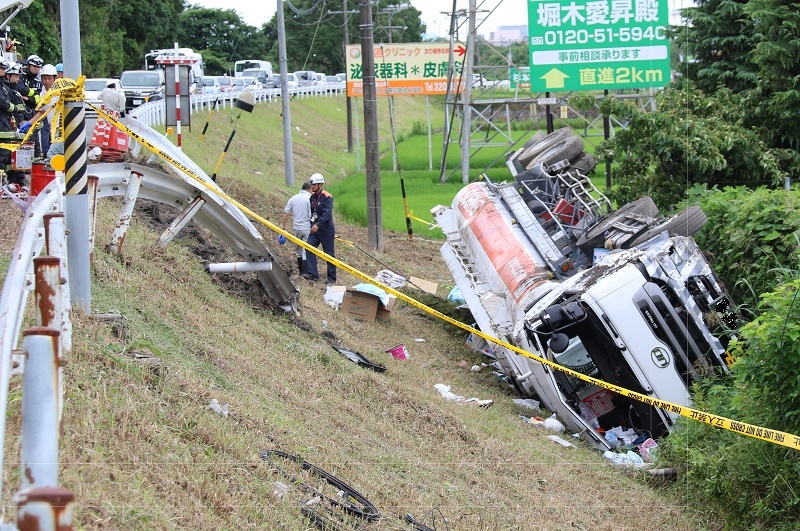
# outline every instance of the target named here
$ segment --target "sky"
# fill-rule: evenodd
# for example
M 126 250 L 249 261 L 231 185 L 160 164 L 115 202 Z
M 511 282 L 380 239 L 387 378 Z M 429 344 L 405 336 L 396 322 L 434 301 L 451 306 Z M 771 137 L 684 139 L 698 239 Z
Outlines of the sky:
M 478 34 L 487 35 L 501 25 L 515 25 L 527 23 L 527 0 L 485 0 L 481 5 L 481 0 L 477 0 L 479 13 L 478 18 L 487 19 L 478 29 Z M 190 0 L 190 3 L 209 8 L 234 9 L 248 25 L 259 27 L 270 20 L 276 11 L 277 0 Z M 423 22 L 427 24 L 428 32 L 443 36 L 447 34 L 450 22 L 449 16 L 440 12 L 449 12 L 452 8 L 452 0 L 412 0 L 411 4 L 422 12 Z M 468 0 L 456 0 L 456 9 L 466 9 L 470 6 Z M 338 0 L 328 1 L 328 10 L 335 10 L 334 3 L 341 9 L 341 4 Z M 358 0 L 348 0 L 348 9 L 358 9 Z M 497 8 L 493 13 L 488 14 L 493 8 Z
M 477 0 L 478 34 L 486 37 L 499 26 L 527 24 L 527 0 Z M 190 3 L 209 8 L 234 9 L 246 23 L 259 28 L 271 19 L 276 10 L 277 0 L 190 0 Z M 427 26 L 428 33 L 446 37 L 450 24 L 450 16 L 441 12 L 451 12 L 454 0 L 411 0 L 411 4 L 422 12 L 422 20 Z M 671 10 L 690 4 L 691 0 L 669 0 Z M 456 0 L 456 10 L 467 9 L 469 5 L 469 0 Z M 358 0 L 348 0 L 348 9 L 357 9 Z M 334 5 L 342 6 L 337 0 L 333 0 L 328 3 L 328 10 L 335 10 Z M 465 35 L 466 23 L 463 30 L 458 35 Z

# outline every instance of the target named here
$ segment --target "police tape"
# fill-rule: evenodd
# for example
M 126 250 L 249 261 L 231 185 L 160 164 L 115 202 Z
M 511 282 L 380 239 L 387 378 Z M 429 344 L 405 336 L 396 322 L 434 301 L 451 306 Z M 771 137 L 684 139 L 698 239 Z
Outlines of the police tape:
M 51 128 L 51 142 L 63 142 L 63 130 L 61 126 L 65 113 L 65 103 L 84 102 L 83 86 L 86 78 L 82 74 L 77 81 L 69 78 L 60 78 L 56 80 L 51 88 L 42 97 L 36 108 L 38 117 L 33 120 L 27 133 L 21 136 L 18 143 L 1 143 L 0 147 L 11 151 L 15 151 L 27 142 L 35 132 L 39 123 L 46 118 L 47 114 L 53 111 L 52 123 L 57 125 Z M 52 105 L 49 104 L 54 101 Z
M 238 208 L 253 219 L 292 242 L 358 279 L 376 286 L 410 305 L 450 324 L 522 356 L 591 384 L 662 410 L 743 435 L 790 448 L 800 450 L 800 436 L 737 421 L 645 395 L 572 370 L 458 321 L 377 280 L 311 245 L 267 220 L 218 189 L 214 189 L 214 193 Z M 102 116 L 181 172 L 205 186 L 210 186 L 187 167 L 147 140 L 136 134 L 101 110 L 90 105 Z

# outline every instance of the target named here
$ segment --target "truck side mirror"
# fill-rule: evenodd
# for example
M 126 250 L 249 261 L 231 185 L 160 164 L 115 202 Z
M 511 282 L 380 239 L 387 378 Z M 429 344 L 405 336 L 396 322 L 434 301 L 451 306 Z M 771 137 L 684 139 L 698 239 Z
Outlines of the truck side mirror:
M 549 343 L 549 347 L 554 353 L 559 354 L 564 352 L 568 348 L 569 344 L 569 336 L 563 333 L 553 333 L 550 337 Z

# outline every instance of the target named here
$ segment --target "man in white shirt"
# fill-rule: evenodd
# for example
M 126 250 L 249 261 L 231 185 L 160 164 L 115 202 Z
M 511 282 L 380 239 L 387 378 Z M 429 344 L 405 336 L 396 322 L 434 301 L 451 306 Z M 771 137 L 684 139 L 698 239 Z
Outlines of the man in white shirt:
M 311 185 L 309 181 L 303 183 L 301 190 L 288 201 L 285 207 L 282 217 L 282 229 L 285 230 L 289 215 L 291 214 L 293 219 L 293 232 L 294 236 L 304 241 L 309 238 L 311 223 L 310 194 Z M 297 264 L 300 276 L 306 273 L 306 251 L 300 245 L 296 245 Z M 282 235 L 278 241 L 281 242 Z
M 110 82 L 100 94 L 101 103 L 104 108 L 112 117 L 118 118 L 125 112 L 125 96 L 118 90 L 116 82 Z

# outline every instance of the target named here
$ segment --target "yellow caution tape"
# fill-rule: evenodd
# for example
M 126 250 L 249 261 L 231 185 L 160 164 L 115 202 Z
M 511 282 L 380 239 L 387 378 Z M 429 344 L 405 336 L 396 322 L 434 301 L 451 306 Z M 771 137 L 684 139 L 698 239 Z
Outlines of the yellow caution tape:
M 52 120 L 54 125 L 51 129 L 51 142 L 63 142 L 63 131 L 61 126 L 65 112 L 65 103 L 84 101 L 84 95 L 83 86 L 86 78 L 82 74 L 77 81 L 69 78 L 60 78 L 56 80 L 50 90 L 44 94 L 36 108 L 37 111 L 47 107 L 54 98 L 58 98 L 54 105 L 33 121 L 27 133 L 20 139 L 19 143 L 6 143 L 0 144 L 1 147 L 10 151 L 15 151 L 33 135 L 37 126 L 50 112 L 54 113 Z
M 220 190 L 214 190 L 215 193 L 237 207 L 243 212 L 271 230 L 285 237 L 292 242 L 358 279 L 381 288 L 388 293 L 421 310 L 450 324 L 525 357 L 589 383 L 656 408 L 717 427 L 793 449 L 800 450 L 800 436 L 780 431 L 740 422 L 670 402 L 656 399 L 577 372 L 478 330 L 452 318 L 380 282 L 360 271 L 312 246 L 254 212 Z M 208 186 L 198 175 L 145 139 L 134 133 L 101 110 L 92 106 L 100 115 L 177 169 L 203 185 Z

